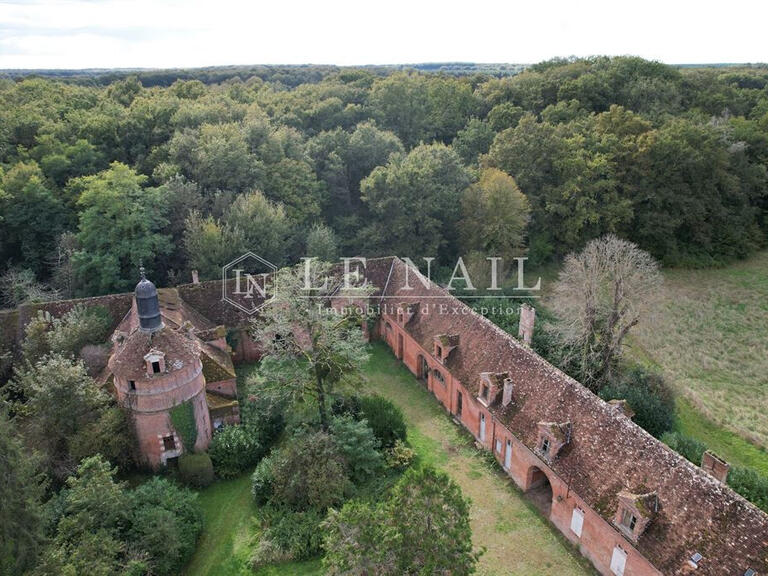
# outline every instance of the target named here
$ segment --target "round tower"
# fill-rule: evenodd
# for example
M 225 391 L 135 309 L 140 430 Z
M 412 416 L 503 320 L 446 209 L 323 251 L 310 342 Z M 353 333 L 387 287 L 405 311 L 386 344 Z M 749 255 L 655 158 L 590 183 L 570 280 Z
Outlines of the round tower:
M 194 335 L 165 326 L 162 320 L 157 291 L 153 283 L 146 279 L 142 271 L 142 277 L 135 290 L 135 312 L 139 318 L 138 327 L 128 336 L 117 342 L 109 364 L 114 376 L 114 383 L 119 403 L 131 411 L 135 426 L 140 452 L 145 462 L 155 469 L 185 452 L 206 450 L 211 438 L 212 430 L 207 401 L 199 344 Z

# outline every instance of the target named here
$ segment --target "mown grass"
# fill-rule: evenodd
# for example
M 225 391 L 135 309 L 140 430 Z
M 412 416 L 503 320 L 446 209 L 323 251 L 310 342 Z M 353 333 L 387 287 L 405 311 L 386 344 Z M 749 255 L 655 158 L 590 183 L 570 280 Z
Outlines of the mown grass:
M 463 492 L 471 501 L 471 521 L 474 545 L 487 547 L 479 562 L 477 573 L 482 576 L 510 575 L 535 576 L 555 573 L 563 575 L 577 575 L 594 574 L 592 567 L 565 539 L 524 497 L 511 480 L 506 477 L 489 454 L 476 450 L 469 435 L 451 420 L 435 399 L 389 351 L 383 344 L 377 343 L 372 346 L 372 355 L 366 370 L 364 392 L 377 393 L 390 399 L 403 410 L 408 424 L 408 440 L 416 452 L 420 463 L 432 465 L 448 473 L 461 487 Z

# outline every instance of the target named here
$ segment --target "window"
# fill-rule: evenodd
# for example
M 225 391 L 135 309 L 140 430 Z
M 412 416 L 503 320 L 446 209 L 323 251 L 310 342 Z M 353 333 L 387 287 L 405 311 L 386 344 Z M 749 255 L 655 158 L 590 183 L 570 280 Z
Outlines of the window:
M 624 510 L 622 513 L 621 522 L 622 526 L 629 530 L 630 532 L 634 531 L 637 521 L 636 517 L 628 510 Z
M 579 537 L 581 537 L 583 527 L 584 517 L 584 511 L 577 507 L 573 510 L 571 523 L 570 527 L 571 531 Z
M 541 445 L 541 452 L 546 455 L 549 451 L 550 446 L 550 442 L 549 438 L 544 437 L 542 440 Z
M 626 563 L 627 553 L 623 550 L 620 547 L 616 546 L 613 551 L 610 567 L 613 574 L 617 576 L 623 576 L 624 574 Z
M 439 346 L 437 346 L 436 349 L 436 355 L 438 359 L 442 359 L 442 348 Z
M 134 380 L 129 380 L 128 383 L 129 383 L 129 387 L 131 391 L 135 391 L 136 389 L 136 384 Z
M 435 378 L 438 382 L 444 386 L 445 386 L 445 380 L 441 372 L 437 370 L 434 370 L 433 373 Z
M 495 449 L 497 453 L 501 453 L 502 445 L 502 443 L 500 439 L 496 439 L 495 445 Z
M 489 386 L 483 383 L 482 387 L 481 398 L 485 401 L 487 402 L 489 398 L 489 394 L 490 390 L 489 391 Z
M 161 372 L 160 362 L 158 361 L 153 361 L 152 364 L 152 369 L 153 373 L 157 374 Z
M 163 445 L 163 449 L 166 451 L 171 451 L 176 449 L 176 445 L 175 441 L 174 436 L 170 435 L 162 437 Z

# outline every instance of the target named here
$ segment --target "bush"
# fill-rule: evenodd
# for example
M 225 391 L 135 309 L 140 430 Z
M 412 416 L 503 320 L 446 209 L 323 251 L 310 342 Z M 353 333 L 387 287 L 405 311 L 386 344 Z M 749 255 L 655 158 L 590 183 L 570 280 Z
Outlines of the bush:
M 264 454 L 264 449 L 257 438 L 257 434 L 250 426 L 228 426 L 218 431 L 214 434 L 209 447 L 209 453 L 217 476 L 221 478 L 232 478 L 253 467 Z
M 255 501 L 258 505 L 263 505 L 267 503 L 273 494 L 273 483 L 274 479 L 273 466 L 273 456 L 267 456 L 260 461 L 252 476 L 252 494 Z
M 77 305 L 59 319 L 53 319 L 52 327 L 48 335 L 51 350 L 67 355 L 77 356 L 86 344 L 101 344 L 107 340 L 112 321 L 109 311 L 101 306 L 89 306 Z
M 366 420 L 357 421 L 350 416 L 341 416 L 333 419 L 330 426 L 331 434 L 336 445 L 345 459 L 350 477 L 354 483 L 362 483 L 374 476 L 382 469 L 382 457 L 378 451 L 379 441 L 374 435 Z
M 768 477 L 762 475 L 753 469 L 741 467 L 734 467 L 730 469 L 727 482 L 733 490 L 766 512 L 768 512 Z
M 625 371 L 617 382 L 609 384 L 600 391 L 600 397 L 605 400 L 624 399 L 628 402 L 635 414 L 633 420 L 653 436 L 660 438 L 665 432 L 673 430 L 675 426 L 675 403 L 673 394 L 661 375 L 646 371 L 638 366 Z
M 131 524 L 126 540 L 137 550 L 146 555 L 146 562 L 153 567 L 151 573 L 160 576 L 177 574 L 194 551 L 197 539 L 202 529 L 202 514 L 195 494 L 162 478 L 155 477 L 130 492 L 131 510 L 130 520 Z
M 374 434 L 380 441 L 382 448 L 392 448 L 398 439 L 404 441 L 406 437 L 406 424 L 401 410 L 390 401 L 380 396 L 369 396 L 361 398 L 361 414 L 367 421 Z
M 264 449 L 268 449 L 277 439 L 285 428 L 286 422 L 285 416 L 286 406 L 288 401 L 285 395 L 281 395 L 274 391 L 264 387 L 263 383 L 256 377 L 252 377 L 246 382 L 243 393 L 243 399 L 241 403 L 241 420 L 244 426 L 248 427 Z
M 262 537 L 251 556 L 251 567 L 253 571 L 257 571 L 264 567 L 273 564 L 283 563 L 292 560 L 289 553 L 281 549 L 279 545 L 266 537 Z
M 306 560 L 318 556 L 322 547 L 322 532 L 319 528 L 324 518 L 325 514 L 317 510 L 309 510 L 302 512 L 292 512 L 277 507 L 260 511 L 265 520 L 266 528 L 264 537 L 275 544 L 293 561 Z
M 350 487 L 350 482 L 347 476 L 345 461 L 336 444 L 326 432 L 298 432 L 287 445 L 273 456 L 273 503 L 284 506 L 296 511 L 303 511 L 315 508 L 321 510 L 343 503 Z
M 705 444 L 691 437 L 678 432 L 666 432 L 661 437 L 661 441 L 690 461 L 700 467 L 702 461 L 702 457 L 707 448 Z
M 389 467 L 396 470 L 404 470 L 411 465 L 416 456 L 415 452 L 402 441 L 398 439 L 395 443 L 395 445 L 386 452 L 386 462 Z
M 189 485 L 200 488 L 210 485 L 213 481 L 214 477 L 213 465 L 209 455 L 205 453 L 199 454 L 184 454 L 180 456 L 178 462 L 179 476 L 182 482 Z
M 361 398 L 356 395 L 344 395 L 335 398 L 331 406 L 331 413 L 336 416 L 350 415 L 357 419 L 360 415 L 362 409 L 361 404 Z

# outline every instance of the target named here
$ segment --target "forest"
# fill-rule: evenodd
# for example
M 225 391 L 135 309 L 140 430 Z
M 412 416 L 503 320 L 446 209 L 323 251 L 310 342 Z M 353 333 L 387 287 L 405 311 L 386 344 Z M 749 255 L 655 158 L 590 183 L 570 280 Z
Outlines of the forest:
M 221 265 L 249 249 L 280 266 L 307 255 L 331 259 L 339 255 L 435 256 L 445 266 L 461 255 L 528 256 L 533 264 L 555 260 L 610 232 L 634 242 L 666 266 L 711 267 L 745 257 L 764 246 L 768 229 L 768 67 L 677 68 L 628 56 L 544 61 L 515 74 L 469 67 L 458 71 L 372 68 L 298 67 L 232 75 L 212 70 L 118 74 L 82 78 L 18 76 L 0 79 L 0 256 L 2 307 L 12 307 L 28 301 L 102 294 L 132 289 L 140 263 L 160 286 L 189 281 L 193 268 L 205 279 L 218 278 Z

